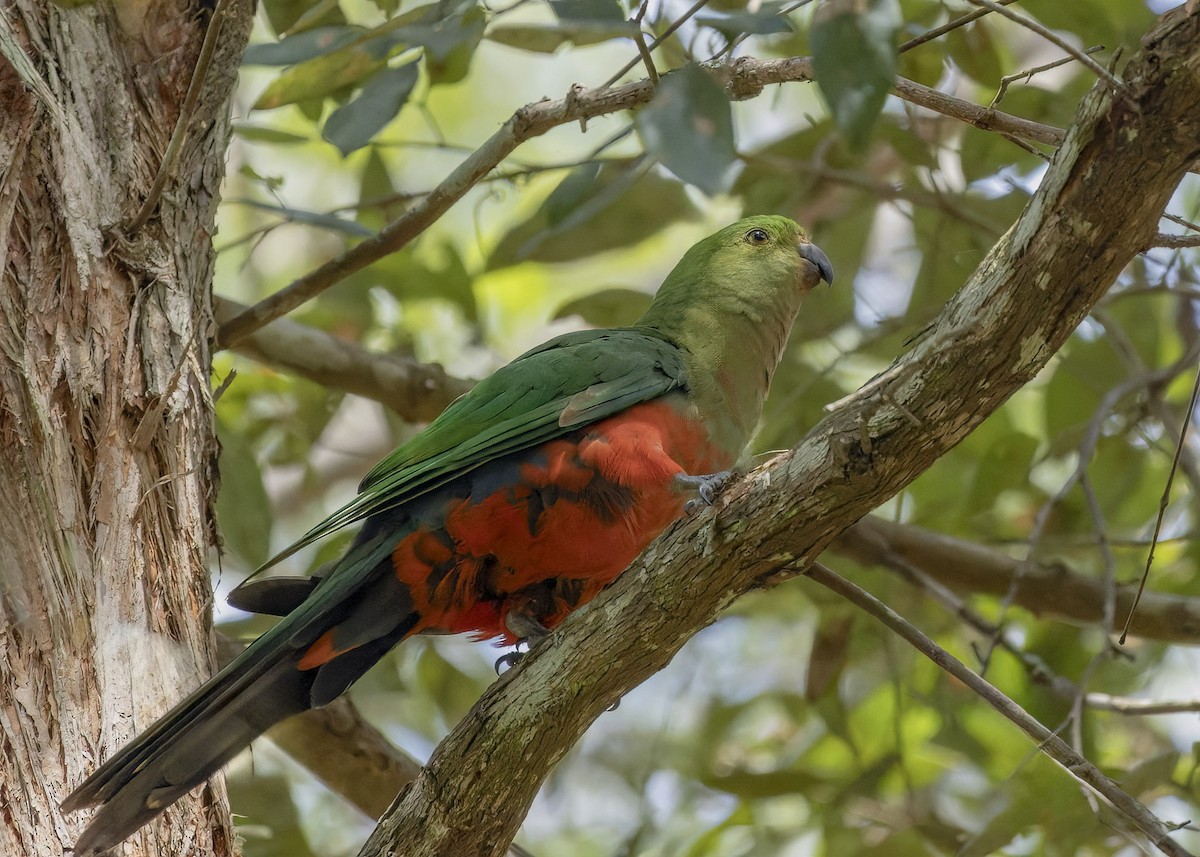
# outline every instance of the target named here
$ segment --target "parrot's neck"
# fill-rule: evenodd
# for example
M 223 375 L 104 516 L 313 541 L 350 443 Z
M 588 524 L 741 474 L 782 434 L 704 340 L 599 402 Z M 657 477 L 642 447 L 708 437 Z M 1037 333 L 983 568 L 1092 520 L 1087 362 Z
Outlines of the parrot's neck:
M 757 425 L 773 374 L 780 361 L 789 332 L 799 307 L 798 289 L 793 299 L 762 305 L 740 299 L 737 294 L 725 294 L 725 306 L 706 304 L 689 306 L 669 319 L 651 317 L 643 320 L 684 350 L 689 397 L 698 415 L 708 426 L 711 440 L 735 459 L 742 453 Z

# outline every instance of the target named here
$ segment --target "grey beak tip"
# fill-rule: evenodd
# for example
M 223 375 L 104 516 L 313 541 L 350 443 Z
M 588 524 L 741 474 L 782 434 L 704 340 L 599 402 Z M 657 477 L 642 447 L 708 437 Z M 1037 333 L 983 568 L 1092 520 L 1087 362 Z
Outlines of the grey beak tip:
M 832 265 L 827 255 L 816 245 L 809 243 L 799 244 L 798 253 L 817 268 L 822 279 L 832 286 L 834 280 L 834 274 Z

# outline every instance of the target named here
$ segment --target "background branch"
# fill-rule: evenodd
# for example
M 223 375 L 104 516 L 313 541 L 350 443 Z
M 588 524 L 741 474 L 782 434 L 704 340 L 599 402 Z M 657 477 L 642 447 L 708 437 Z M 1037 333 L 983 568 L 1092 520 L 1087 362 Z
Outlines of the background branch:
M 960 593 L 1002 595 L 1013 592 L 1012 602 L 1036 615 L 1098 628 L 1103 619 L 1106 587 L 1101 579 L 1070 571 L 1063 563 L 1024 562 L 994 549 L 910 525 L 894 523 L 875 516 L 866 517 L 838 537 L 830 546 L 832 551 L 864 564 L 895 568 L 900 564 L 912 565 L 934 579 Z M 1167 642 L 1200 645 L 1200 598 L 1148 592 L 1143 595 L 1130 632 L 1137 636 Z M 1123 617 L 1131 604 L 1137 586 L 1123 585 L 1116 587 L 1116 613 Z
M 281 318 L 238 341 L 233 348 L 236 353 L 274 367 L 282 368 L 314 382 L 381 402 L 405 419 L 414 422 L 429 422 L 452 401 L 473 386 L 473 382 L 449 376 L 440 366 L 421 363 L 409 358 L 376 353 L 311 327 Z M 246 311 L 246 306 L 229 299 L 214 297 L 214 315 L 219 323 Z

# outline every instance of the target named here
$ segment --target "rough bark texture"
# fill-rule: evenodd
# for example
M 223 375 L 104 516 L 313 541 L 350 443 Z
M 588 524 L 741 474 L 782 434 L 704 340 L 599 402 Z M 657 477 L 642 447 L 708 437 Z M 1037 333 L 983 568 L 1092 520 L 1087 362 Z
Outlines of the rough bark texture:
M 227 104 L 252 13 L 249 0 L 231 0 L 215 15 L 223 23 L 197 102 L 185 121 L 188 133 L 147 223 L 135 232 L 126 228 L 143 206 L 175 130 L 214 7 L 203 0 L 101 3 L 66 9 L 41 0 L 0 2 L 0 446 L 0 846 L 4 855 L 63 855 L 86 818 L 63 819 L 56 806 L 109 752 L 144 727 L 211 668 L 210 593 L 205 553 L 214 539 L 211 509 L 215 472 L 208 372 L 213 218 L 229 134 Z M 222 788 L 218 783 L 170 810 L 167 821 L 148 828 L 125 854 L 226 855 L 235 852 Z
M 924 338 L 886 374 L 824 420 L 801 445 L 759 469 L 723 499 L 724 509 L 683 524 L 654 544 L 614 586 L 565 622 L 560 634 L 497 682 L 439 747 L 417 781 L 400 797 L 364 849 L 363 855 L 498 855 L 513 836 L 542 780 L 588 726 L 618 697 L 667 663 L 683 643 L 740 595 L 812 560 L 838 533 L 901 489 L 967 434 L 1043 367 L 1136 253 L 1149 244 L 1168 198 L 1200 152 L 1200 17 L 1181 8 L 1167 15 L 1126 69 L 1127 94 L 1114 98 L 1098 88 L 1085 101 L 1043 184 L 1013 228 L 1002 238 Z

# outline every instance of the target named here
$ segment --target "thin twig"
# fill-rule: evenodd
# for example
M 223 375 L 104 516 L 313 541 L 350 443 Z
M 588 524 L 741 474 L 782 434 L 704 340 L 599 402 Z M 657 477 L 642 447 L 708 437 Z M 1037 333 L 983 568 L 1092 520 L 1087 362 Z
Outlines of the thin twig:
M 899 47 L 898 52 L 903 53 L 942 36 L 952 31 L 968 24 L 990 13 L 992 9 L 982 8 L 971 11 L 938 27 L 928 31 L 910 40 Z M 1009 5 L 1017 0 L 998 0 L 1003 5 Z
M 138 232 L 150 218 L 157 206 L 192 123 L 192 118 L 208 73 L 227 10 L 228 0 L 218 0 L 210 18 L 191 79 L 174 128 L 153 183 L 139 211 L 125 231 L 128 236 Z
M 1181 427 L 1172 462 L 1160 501 L 1145 567 L 1134 599 L 1119 639 L 1120 644 L 1124 645 L 1129 628 L 1148 579 L 1161 529 L 1169 499 L 1171 489 L 1184 447 L 1187 433 L 1200 393 L 1200 368 L 1199 366 L 1187 409 Z
M 1074 61 L 1075 57 L 1072 55 L 1038 66 L 1012 74 L 1003 76 L 996 94 L 989 105 L 989 109 L 995 107 L 1002 99 L 1006 93 L 1008 88 L 1012 83 L 1023 80 L 1027 83 L 1037 74 L 1053 69 Z M 1090 55 L 1104 49 L 1102 45 L 1096 45 L 1086 49 L 1083 53 Z
M 642 23 L 649 4 L 649 0 L 643 0 L 638 12 L 631 21 L 634 27 L 634 33 L 633 37 L 643 63 L 647 71 L 648 78 L 656 88 L 659 82 L 659 76 L 652 57 L 651 52 L 647 45 L 644 33 L 642 29 Z
M 1146 807 L 1005 694 L 970 669 L 913 625 L 869 593 L 819 563 L 814 563 L 807 572 L 808 576 L 874 617 L 909 643 L 936 665 L 964 684 L 1036 742 L 1039 749 L 1122 813 L 1161 851 L 1171 857 L 1190 857 L 1190 853 L 1170 837 L 1170 828 Z
M 660 45 L 710 1 L 708 0 L 698 0 L 677 19 L 659 36 L 648 46 L 648 50 L 652 51 Z M 629 61 L 603 84 L 598 89 L 603 90 L 613 86 L 627 73 L 642 61 L 640 53 L 639 56 Z
M 1028 29 L 1055 45 L 1078 60 L 1100 78 L 1108 83 L 1115 91 L 1125 95 L 1126 89 L 1125 84 L 1103 66 L 1083 52 L 1071 45 L 1051 30 L 1034 20 L 1026 17 L 992 0 L 969 0 L 974 4 L 988 8 Z
M 1140 716 L 1156 714 L 1200 712 L 1200 699 L 1182 700 L 1145 700 L 1094 692 L 1083 693 L 1081 685 L 1053 671 L 1041 658 L 1017 644 L 997 625 L 987 620 L 949 587 L 884 544 L 879 549 L 878 563 L 897 572 L 906 581 L 921 588 L 951 614 L 985 637 L 997 639 L 999 647 L 1010 654 L 1022 665 L 1033 684 L 1044 686 L 1060 698 L 1071 700 L 1082 694 L 1083 705 L 1092 710 L 1110 711 L 1130 716 Z
M 1150 242 L 1149 247 L 1158 247 L 1172 249 L 1180 249 L 1200 247 L 1200 234 L 1182 235 L 1159 233 Z

